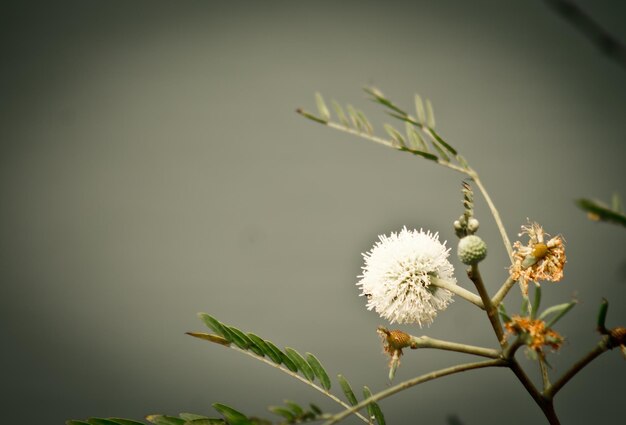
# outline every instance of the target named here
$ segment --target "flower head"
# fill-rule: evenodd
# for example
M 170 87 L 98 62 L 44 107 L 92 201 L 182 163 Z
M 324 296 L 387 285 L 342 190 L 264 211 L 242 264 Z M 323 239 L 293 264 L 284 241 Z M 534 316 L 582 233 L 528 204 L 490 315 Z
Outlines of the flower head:
M 526 335 L 526 344 L 529 348 L 538 352 L 541 351 L 543 346 L 549 346 L 554 350 L 559 349 L 563 341 L 563 337 L 551 329 L 546 327 L 545 321 L 538 319 L 532 319 L 528 317 L 512 316 L 511 321 L 504 323 L 508 332 L 515 335 Z
M 519 240 L 513 244 L 514 251 L 513 253 L 514 261 L 509 271 L 512 278 L 519 281 L 524 295 L 528 295 L 528 282 L 532 281 L 539 287 L 539 281 L 559 281 L 563 276 L 563 270 L 566 260 L 564 245 L 564 241 L 560 235 L 555 236 L 546 242 L 544 241 L 549 235 L 544 232 L 542 227 L 537 223 L 531 222 L 526 226 L 522 226 L 522 231 L 518 236 L 526 234 L 530 237 L 527 245 L 523 245 Z
M 382 326 L 378 326 L 377 333 L 381 336 L 384 352 L 390 357 L 389 368 L 390 368 L 389 375 L 389 381 L 393 380 L 396 371 L 400 363 L 400 358 L 403 354 L 402 349 L 407 347 L 416 348 L 410 335 L 400 330 L 389 330 Z
M 453 267 L 447 259 L 450 250 L 438 240 L 438 235 L 423 231 L 409 230 L 405 227 L 398 233 L 392 232 L 390 236 L 380 235 L 379 240 L 369 252 L 363 254 L 365 262 L 363 272 L 357 285 L 361 287 L 362 294 L 368 298 L 367 307 L 370 310 L 374 309 L 381 317 L 388 319 L 391 323 L 417 323 L 421 326 L 432 322 L 438 311 L 445 309 L 452 300 L 452 294 L 448 291 L 432 284 L 431 279 L 435 277 L 456 284 L 453 274 Z

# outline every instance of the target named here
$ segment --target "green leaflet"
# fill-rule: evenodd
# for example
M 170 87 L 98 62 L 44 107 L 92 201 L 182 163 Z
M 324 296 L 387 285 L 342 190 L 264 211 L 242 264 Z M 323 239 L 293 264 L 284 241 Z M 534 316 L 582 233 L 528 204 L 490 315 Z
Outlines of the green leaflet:
M 345 377 L 339 373 L 338 378 L 339 382 L 342 389 L 349 403 L 353 406 L 359 403 L 349 383 Z
M 292 401 L 288 400 L 284 400 L 284 402 L 294 414 L 294 415 L 298 417 L 303 415 L 305 413 L 303 408 L 298 404 Z
M 205 324 L 208 327 L 218 334 L 220 336 L 224 338 L 230 342 L 233 342 L 231 333 L 227 331 L 223 324 L 222 324 L 216 319 L 209 315 L 205 313 L 199 313 L 198 315 Z
M 132 420 L 120 418 L 107 418 L 109 419 L 120 425 L 145 425 L 143 424 L 145 423 Z
M 119 425 L 119 423 L 115 421 L 110 419 L 100 418 L 90 418 L 86 421 L 91 425 Z
M 540 305 L 541 299 L 541 287 L 537 286 L 535 289 L 534 300 L 532 306 L 532 308 L 530 314 L 531 319 L 535 319 Z
M 313 354 L 306 352 L 306 358 L 308 363 L 311 367 L 316 376 L 318 377 L 324 389 L 330 390 L 331 386 L 331 382 L 329 377 L 327 373 L 317 358 Z
M 319 415 L 323 414 L 323 412 L 316 404 L 310 403 L 311 410 L 317 415 Z
M 312 368 L 302 356 L 294 349 L 286 346 L 285 350 L 285 354 L 296 364 L 298 368 L 304 375 L 309 381 L 313 382 L 316 376 Z
M 270 357 L 275 363 L 280 364 L 283 362 L 283 354 L 280 349 L 274 345 L 271 341 L 265 340 L 264 341 L 265 343 L 268 348 L 272 354 Z
M 499 314 L 505 324 L 506 323 L 511 322 L 511 318 L 510 317 L 507 313 L 505 307 L 503 303 L 501 303 L 498 308 L 498 310 Z
M 553 306 L 547 309 L 541 314 L 539 318 L 543 319 L 551 314 L 556 314 L 550 321 L 546 323 L 546 327 L 550 328 L 567 313 L 577 304 L 577 301 L 573 301 L 569 303 L 564 303 L 559 305 Z
M 233 333 L 233 341 L 236 345 L 245 350 L 249 349 L 251 345 L 253 345 L 252 341 L 248 337 L 248 336 L 238 329 L 234 327 L 225 325 L 223 326 Z
M 322 96 L 318 91 L 315 95 L 316 103 L 320 117 L 327 122 L 330 118 L 330 112 Z
M 247 335 L 254 345 L 258 348 L 267 356 L 273 361 L 278 364 L 281 362 L 280 356 L 276 356 L 275 354 L 269 347 L 264 340 L 255 334 L 249 332 Z
M 233 408 L 224 404 L 220 403 L 213 403 L 212 405 L 226 420 L 229 424 L 246 425 L 251 423 L 247 416 Z
M 367 406 L 368 413 L 370 417 L 374 417 L 379 425 L 385 425 L 385 421 L 383 413 L 379 406 L 376 402 L 370 402 Z M 366 399 L 372 396 L 370 389 L 366 386 L 364 386 L 363 391 L 363 395 L 365 399 Z
M 335 111 L 337 116 L 340 123 L 346 127 L 350 127 L 350 123 L 346 115 L 341 106 L 337 101 L 333 100 L 332 99 L 331 103 Z
M 457 151 L 442 139 L 438 133 L 432 128 L 429 128 L 429 129 L 436 141 L 440 144 L 449 152 L 454 156 L 458 155 L 457 154 Z
M 377 102 L 398 113 L 406 116 L 408 114 L 390 101 L 386 98 L 384 96 L 378 89 L 374 88 L 364 88 L 364 91 L 369 94 L 373 97 L 373 101 Z
M 404 147 L 400 147 L 399 150 L 409 152 L 415 155 L 421 156 L 425 158 L 426 159 L 434 161 L 438 161 L 438 157 L 437 156 L 430 153 L 411 149 Z
M 282 362 L 290 371 L 294 372 L 298 372 L 299 369 L 296 363 L 291 360 L 285 353 L 281 352 L 280 353 Z
M 231 343 L 225 339 L 219 336 L 211 334 L 196 332 L 186 332 L 186 334 L 197 338 L 205 340 L 222 345 L 226 346 L 230 346 Z
M 283 417 L 288 421 L 291 422 L 295 420 L 296 416 L 293 412 L 286 408 L 279 406 L 269 406 L 268 409 L 271 412 Z
M 162 415 L 150 415 L 146 417 L 148 421 L 156 425 L 184 425 L 186 421 L 184 419 L 170 416 Z
M 89 425 L 89 423 L 85 421 L 75 420 L 68 420 L 64 423 L 66 423 L 66 425 Z M 142 424 L 140 425 L 144 425 L 146 424 Z

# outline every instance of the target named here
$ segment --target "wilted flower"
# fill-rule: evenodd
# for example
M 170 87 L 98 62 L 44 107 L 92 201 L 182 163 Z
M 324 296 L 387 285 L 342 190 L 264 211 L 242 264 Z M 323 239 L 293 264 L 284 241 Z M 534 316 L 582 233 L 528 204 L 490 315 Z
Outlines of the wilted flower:
M 378 333 L 381 337 L 383 344 L 383 348 L 386 354 L 390 355 L 389 369 L 390 367 L 389 375 L 389 379 L 393 380 L 396 370 L 400 364 L 400 358 L 403 354 L 402 349 L 408 347 L 415 348 L 410 335 L 400 330 L 389 330 L 384 327 L 379 326 L 377 330 Z
M 518 236 L 525 234 L 529 235 L 529 241 L 527 245 L 523 245 L 519 240 L 513 244 L 514 251 L 513 254 L 514 261 L 509 271 L 512 278 L 519 281 L 524 295 L 528 295 L 528 281 L 533 281 L 538 287 L 541 280 L 557 282 L 563 277 L 563 270 L 566 260 L 563 238 L 560 235 L 556 236 L 544 243 L 544 237 L 550 236 L 545 233 L 540 225 L 534 222 L 530 223 L 526 226 L 522 226 L 522 231 Z
M 450 250 L 438 240 L 438 235 L 423 231 L 409 230 L 405 227 L 398 233 L 392 232 L 390 236 L 380 235 L 379 240 L 368 253 L 363 254 L 365 261 L 361 278 L 357 285 L 361 286 L 362 294 L 368 298 L 367 306 L 369 310 L 374 310 L 392 323 L 417 323 L 421 326 L 432 322 L 438 311 L 445 309 L 452 300 L 452 295 L 449 291 L 437 287 L 430 282 L 435 277 L 456 284 L 453 274 L 453 267 L 447 259 Z
M 549 328 L 547 328 L 545 322 L 539 319 L 532 319 L 528 317 L 512 316 L 510 321 L 505 323 L 505 326 L 508 332 L 515 335 L 525 335 L 529 338 L 524 342 L 532 349 L 538 352 L 541 350 L 544 345 L 549 346 L 554 350 L 559 349 L 563 341 L 563 337 L 556 332 Z

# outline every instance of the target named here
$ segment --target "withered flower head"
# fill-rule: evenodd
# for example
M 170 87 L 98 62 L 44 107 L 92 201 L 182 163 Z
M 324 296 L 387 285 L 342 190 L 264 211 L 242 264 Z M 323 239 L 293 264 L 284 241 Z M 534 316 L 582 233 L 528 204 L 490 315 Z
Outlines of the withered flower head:
M 389 330 L 382 326 L 378 326 L 377 333 L 381 336 L 384 352 L 390 356 L 390 360 L 389 364 L 390 370 L 389 375 L 389 379 L 392 380 L 395 374 L 395 372 L 400 363 L 400 358 L 403 354 L 402 349 L 408 347 L 414 347 L 410 335 L 400 330 Z
M 609 331 L 609 335 L 611 339 L 613 346 L 619 346 L 623 356 L 626 358 L 626 328 L 622 327 L 618 327 Z
M 513 244 L 513 254 L 514 262 L 509 270 L 511 277 L 519 282 L 524 295 L 528 295 L 528 282 L 532 281 L 539 287 L 539 281 L 549 281 L 556 282 L 563 278 L 563 270 L 566 260 L 563 238 L 559 235 L 552 238 L 545 242 L 545 239 L 549 236 L 537 222 L 529 222 L 527 226 L 522 226 L 522 231 L 518 236 L 526 234 L 530 237 L 527 245 L 523 245 L 519 240 Z
M 532 319 L 528 317 L 512 316 L 511 321 L 504 323 L 508 333 L 516 335 L 527 335 L 526 345 L 537 352 L 541 351 L 543 346 L 549 346 L 555 351 L 559 349 L 563 341 L 563 337 L 553 330 L 546 327 L 545 321 L 538 319 Z

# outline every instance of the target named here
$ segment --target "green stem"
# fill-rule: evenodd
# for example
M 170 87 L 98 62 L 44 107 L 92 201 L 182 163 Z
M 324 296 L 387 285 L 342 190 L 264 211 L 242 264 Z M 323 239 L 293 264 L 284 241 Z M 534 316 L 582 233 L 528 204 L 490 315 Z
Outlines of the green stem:
M 470 279 L 475 285 L 480 296 L 493 329 L 501 346 L 507 345 L 505 340 L 503 330 L 499 320 L 497 310 L 488 294 L 484 284 L 477 265 L 472 265 L 470 269 L 468 269 L 468 275 Z
M 501 358 L 502 353 L 498 350 L 487 348 L 458 343 L 435 339 L 425 336 L 415 337 L 417 336 L 411 336 L 411 348 L 431 348 L 471 354 L 494 359 Z
M 500 217 L 499 213 L 489 195 L 478 176 L 477 172 L 471 169 L 466 172 L 473 180 L 481 192 L 489 208 L 499 230 L 511 263 L 514 263 L 512 252 L 512 247 L 509 239 L 506 233 L 506 230 Z
M 350 408 L 350 406 L 337 397 L 326 390 L 311 382 L 294 372 L 265 358 L 257 356 L 255 354 L 232 345 L 228 345 L 227 347 L 244 354 L 248 355 L 269 365 L 277 369 L 306 384 L 320 392 L 345 408 Z M 364 422 L 368 424 L 372 423 L 368 419 L 355 410 L 353 413 L 357 416 Z
M 431 279 L 431 283 L 436 286 L 449 291 L 457 295 L 475 305 L 484 310 L 485 308 L 481 298 L 477 295 L 456 284 L 447 281 L 433 276 Z
M 542 379 L 543 387 L 544 391 L 548 389 L 550 385 L 549 375 L 548 374 L 547 365 L 545 360 L 545 356 L 543 352 L 538 353 L 538 357 L 539 356 L 538 360 Z
M 592 361 L 597 357 L 609 349 L 610 336 L 604 336 L 595 348 L 577 362 L 560 378 L 553 384 L 544 391 L 545 398 L 552 399 L 561 388 L 579 372 Z
M 492 299 L 492 304 L 496 307 L 498 307 L 510 290 L 517 282 L 510 275 L 497 292 Z
M 375 402 L 388 397 L 394 394 L 419 384 L 445 376 L 469 370 L 488 367 L 501 366 L 506 366 L 506 361 L 501 359 L 495 359 L 493 360 L 463 364 L 450 367 L 431 372 L 411 379 L 403 382 L 379 392 L 351 407 L 335 415 L 323 425 L 332 425 L 344 419 L 351 414 L 365 407 L 371 402 Z

